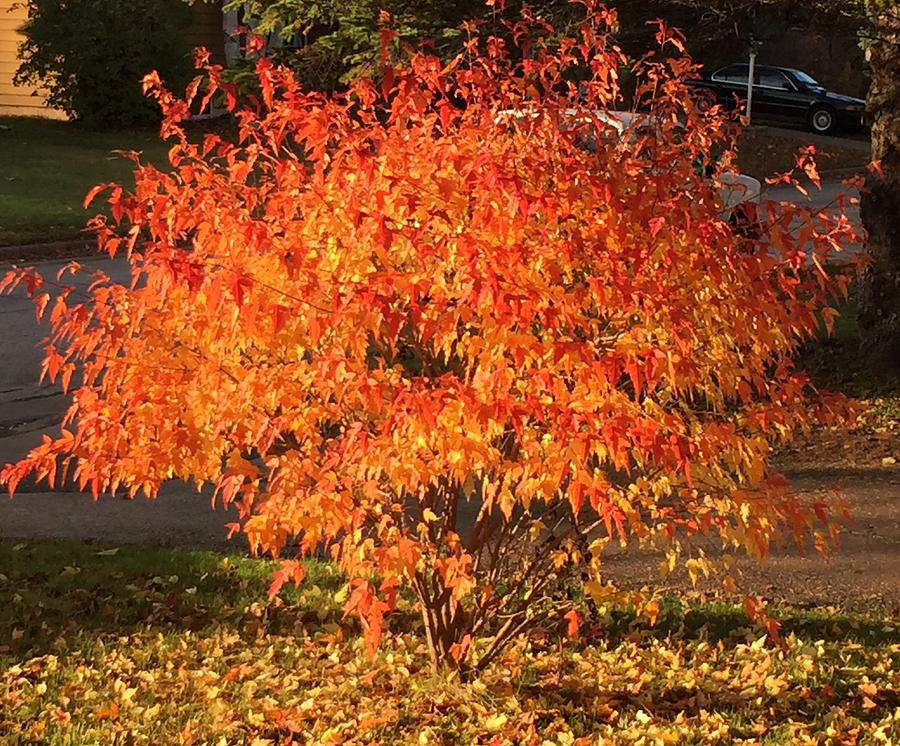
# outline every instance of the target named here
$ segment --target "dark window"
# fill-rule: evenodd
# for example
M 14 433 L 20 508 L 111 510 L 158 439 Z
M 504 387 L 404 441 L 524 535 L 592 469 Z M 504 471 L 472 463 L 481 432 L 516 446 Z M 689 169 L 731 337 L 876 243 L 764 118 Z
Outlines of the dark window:
M 717 81 L 733 83 L 746 85 L 748 80 L 748 68 L 745 66 L 730 66 L 720 70 L 713 75 L 713 79 Z
M 794 88 L 784 74 L 776 70 L 766 70 L 760 71 L 756 78 L 755 85 L 781 90 L 794 90 Z

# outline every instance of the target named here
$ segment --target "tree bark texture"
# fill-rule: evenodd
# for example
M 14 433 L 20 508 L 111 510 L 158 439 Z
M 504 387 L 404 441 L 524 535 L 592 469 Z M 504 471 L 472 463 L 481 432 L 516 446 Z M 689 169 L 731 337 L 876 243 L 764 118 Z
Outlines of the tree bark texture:
M 868 233 L 868 249 L 874 263 L 867 270 L 861 292 L 859 317 L 863 351 L 880 370 L 900 371 L 900 5 L 894 0 L 872 0 L 872 11 L 876 21 L 875 38 L 868 51 L 872 80 L 867 102 L 867 112 L 871 122 L 872 158 L 881 163 L 882 174 L 872 174 L 868 180 L 868 191 L 863 195 L 861 206 L 862 221 Z

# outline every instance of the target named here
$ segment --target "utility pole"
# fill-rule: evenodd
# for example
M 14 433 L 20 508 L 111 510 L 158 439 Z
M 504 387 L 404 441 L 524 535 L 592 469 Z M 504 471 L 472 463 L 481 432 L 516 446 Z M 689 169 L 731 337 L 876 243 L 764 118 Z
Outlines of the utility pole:
M 747 87 L 747 92 L 745 122 L 748 126 L 751 122 L 751 115 L 753 95 L 753 89 L 755 73 L 755 66 L 757 54 L 761 46 L 761 42 L 755 39 L 751 33 L 749 41 L 749 63 Z

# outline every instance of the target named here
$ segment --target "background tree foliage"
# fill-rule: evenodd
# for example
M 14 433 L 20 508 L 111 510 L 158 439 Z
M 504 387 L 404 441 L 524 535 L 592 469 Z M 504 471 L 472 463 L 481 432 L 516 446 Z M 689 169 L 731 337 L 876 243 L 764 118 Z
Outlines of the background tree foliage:
M 771 449 L 813 423 L 838 423 L 848 411 L 844 399 L 820 395 L 791 361 L 796 350 L 834 316 L 828 300 L 846 291 L 850 276 L 821 269 L 833 250 L 856 237 L 849 225 L 786 203 L 758 242 L 737 236 L 725 221 L 716 187 L 697 166 L 718 169 L 711 156 L 732 143 L 724 113 L 698 114 L 683 82 L 694 66 L 679 55 L 682 38 L 659 29 L 665 58 L 644 58 L 635 68 L 637 101 L 651 113 L 650 126 L 620 134 L 600 112 L 622 105 L 617 74 L 624 57 L 608 34 L 616 16 L 594 7 L 575 36 L 560 36 L 542 21 L 521 22 L 508 30 L 514 49 L 497 36 L 476 37 L 449 63 L 423 53 L 333 97 L 301 90 L 290 71 L 259 60 L 260 106 L 236 111 L 239 140 L 188 140 L 181 125 L 202 82 L 197 78 L 182 101 L 150 75 L 146 85 L 163 107 L 172 168 L 137 165 L 134 191 L 107 184 L 113 219 L 94 221 L 104 250 L 128 254 L 132 281 L 122 286 L 99 274 L 88 299 L 45 287 L 39 273 L 15 270 L 1 287 L 25 286 L 53 325 L 44 371 L 74 391 L 63 431 L 1 474 L 11 492 L 29 474 L 53 482 L 67 474 L 85 488 L 154 496 L 171 477 L 215 486 L 219 501 L 235 505 L 254 551 L 330 552 L 346 572 L 345 611 L 360 616 L 372 649 L 404 590 L 417 597 L 433 664 L 468 672 L 486 667 L 517 633 L 547 619 L 578 629 L 569 582 L 574 576 L 595 604 L 624 599 L 603 576 L 603 558 L 611 548 L 641 545 L 665 551 L 665 572 L 684 562 L 691 575 L 729 569 L 734 551 L 764 559 L 782 527 L 824 549 L 835 527 L 825 502 L 797 497 L 767 464 Z M 209 67 L 206 93 L 236 101 L 217 67 Z M 304 577 L 301 562 L 287 559 L 272 588 Z M 714 561 L 694 541 L 712 539 L 725 553 Z M 590 73 L 578 86 L 567 79 L 574 69 Z
M 584 16 L 582 7 L 558 0 L 541 0 L 526 4 L 518 0 L 494 4 L 490 9 L 483 0 L 413 0 L 354 0 L 347 2 L 336 0 L 235 0 L 225 8 L 239 10 L 251 23 L 254 31 L 280 41 L 269 50 L 275 62 L 291 66 L 302 82 L 318 90 L 332 90 L 358 77 L 372 76 L 378 69 L 381 46 L 379 28 L 387 23 L 393 31 L 395 50 L 405 46 L 415 50 L 421 45 L 446 60 L 462 50 L 468 35 L 462 26 L 477 21 L 483 32 L 505 34 L 504 22 L 520 17 L 523 6 L 527 5 L 534 16 L 548 19 L 559 29 Z
M 189 80 L 191 69 L 189 51 L 181 34 L 191 16 L 188 4 L 166 0 L 66 0 L 25 0 L 29 18 L 21 30 L 25 37 L 19 49 L 20 64 L 15 76 L 16 82 L 41 86 L 47 90 L 47 104 L 92 127 L 125 127 L 159 120 L 158 110 L 142 95 L 141 78 L 153 68 L 173 87 L 182 87 Z
M 302 83 L 317 90 L 332 90 L 356 77 L 372 74 L 378 62 L 380 17 L 382 12 L 390 13 L 392 26 L 399 39 L 415 47 L 426 39 L 436 51 L 459 51 L 463 33 L 460 26 L 480 4 L 477 0 L 449 3 L 438 0 L 420 0 L 416 2 L 380 2 L 366 0 L 348 3 L 332 1 L 280 0 L 273 2 L 255 0 L 249 3 L 235 2 L 225 8 L 239 10 L 246 18 L 251 19 L 253 31 L 284 43 L 274 45 L 270 52 L 277 63 L 290 65 L 297 73 Z M 253 61 L 244 66 L 253 78 Z

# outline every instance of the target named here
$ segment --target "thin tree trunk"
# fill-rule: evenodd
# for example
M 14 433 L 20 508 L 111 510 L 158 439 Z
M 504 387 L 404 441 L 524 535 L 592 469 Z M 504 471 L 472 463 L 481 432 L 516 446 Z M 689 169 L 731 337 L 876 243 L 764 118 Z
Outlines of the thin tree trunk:
M 872 123 L 872 160 L 880 161 L 883 175 L 871 175 L 868 181 L 869 192 L 863 195 L 861 209 L 863 223 L 868 231 L 868 247 L 874 263 L 868 270 L 861 292 L 859 320 L 861 329 L 863 350 L 880 372 L 890 369 L 900 372 L 900 6 L 891 0 L 872 0 L 873 14 L 876 18 L 876 37 L 868 51 L 872 80 L 866 108 Z

